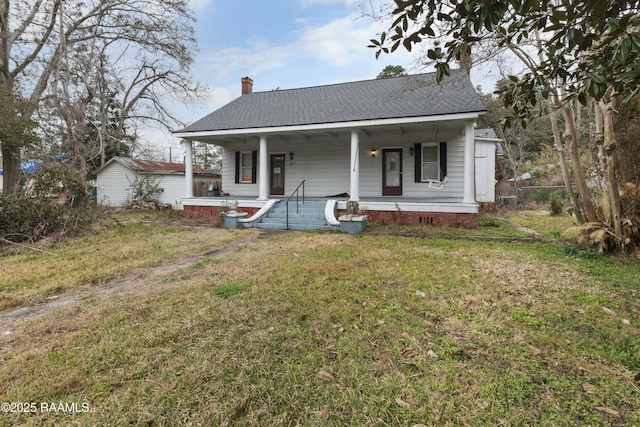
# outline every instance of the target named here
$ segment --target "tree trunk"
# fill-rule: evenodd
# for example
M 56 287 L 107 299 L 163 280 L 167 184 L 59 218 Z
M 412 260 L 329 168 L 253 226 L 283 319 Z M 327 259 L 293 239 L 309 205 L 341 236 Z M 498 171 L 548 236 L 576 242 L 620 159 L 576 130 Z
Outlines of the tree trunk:
M 563 179 L 571 205 L 574 209 L 576 218 L 581 225 L 585 222 L 584 216 L 581 209 L 572 186 L 571 180 L 564 151 L 564 146 L 560 132 L 555 111 L 552 111 L 549 115 L 554 137 L 555 146 L 558 153 L 559 160 Z
M 8 20 L 9 0 L 0 0 L 0 85 L 8 88 L 7 93 L 11 93 L 12 80 L 9 73 L 9 24 Z M 10 195 L 14 193 L 14 189 L 19 184 L 20 162 L 21 164 L 20 150 L 6 145 L 3 141 L 0 141 L 3 161 L 3 195 Z
M 620 239 L 621 245 L 624 249 L 626 238 L 622 226 L 622 206 L 617 179 L 617 168 L 615 160 L 616 139 L 614 131 L 614 125 L 613 120 L 615 112 L 613 103 L 615 98 L 608 94 L 597 103 L 598 114 L 601 114 L 602 122 L 602 137 L 598 138 L 599 146 L 598 152 L 604 175 L 606 186 L 609 205 L 609 213 L 607 211 L 608 225 L 613 227 L 615 235 Z
M 3 196 L 9 196 L 15 194 L 16 188 L 20 185 L 21 171 L 20 166 L 21 160 L 19 148 L 11 147 L 5 147 L 4 144 L 2 148 L 3 166 Z
M 595 222 L 598 220 L 597 213 L 588 188 L 584 171 L 580 157 L 579 147 L 578 146 L 579 138 L 575 124 L 575 119 L 572 111 L 569 105 L 562 99 L 559 105 L 565 120 L 565 131 L 563 135 L 567 147 L 568 147 L 576 184 L 580 197 L 580 201 L 583 208 L 584 219 L 589 222 Z

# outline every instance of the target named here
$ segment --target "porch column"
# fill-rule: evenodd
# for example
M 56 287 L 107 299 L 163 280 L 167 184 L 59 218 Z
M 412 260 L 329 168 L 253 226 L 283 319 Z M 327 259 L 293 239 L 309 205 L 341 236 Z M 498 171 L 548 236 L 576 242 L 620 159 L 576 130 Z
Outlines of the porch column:
M 184 163 L 185 165 L 185 198 L 189 198 L 193 197 L 193 156 L 192 141 L 188 140 L 183 140 L 182 143 L 184 145 L 185 151 Z
M 259 159 L 259 175 L 258 179 L 259 189 L 259 195 L 258 200 L 268 200 L 269 194 L 268 160 L 267 152 L 268 148 L 267 143 L 267 138 L 264 134 L 260 136 Z
M 475 203 L 475 147 L 474 143 L 475 139 L 474 134 L 474 121 L 465 121 L 464 168 L 464 182 L 463 203 Z
M 359 201 L 359 129 L 351 129 L 351 151 L 350 174 L 350 201 Z

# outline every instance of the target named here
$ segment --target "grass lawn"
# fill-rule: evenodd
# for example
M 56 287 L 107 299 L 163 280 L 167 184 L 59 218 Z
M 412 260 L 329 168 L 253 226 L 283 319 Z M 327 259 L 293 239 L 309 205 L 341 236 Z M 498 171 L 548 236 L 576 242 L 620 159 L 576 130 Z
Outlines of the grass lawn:
M 549 211 L 545 210 L 530 210 L 522 211 L 508 212 L 507 218 L 521 225 L 535 230 L 543 234 L 554 237 L 559 237 L 562 232 L 567 229 L 576 225 L 572 217 L 568 214 L 554 215 L 550 215 Z
M 377 228 L 358 236 L 329 233 L 277 233 L 264 236 L 256 230 L 225 230 L 183 225 L 178 221 L 149 224 L 132 223 L 51 249 L 52 254 L 34 253 L 2 258 L 2 268 L 20 278 L 3 282 L 0 291 L 5 308 L 43 300 L 53 293 L 95 287 L 115 277 L 142 277 L 136 287 L 123 287 L 109 294 L 98 294 L 0 333 L 0 402 L 34 403 L 37 409 L 30 413 L 0 413 L 0 425 L 214 425 L 265 426 L 568 425 L 640 425 L 640 261 L 584 256 L 555 243 L 490 239 L 520 235 L 495 221 L 485 220 L 477 230 L 434 229 L 400 230 L 386 234 Z M 144 275 L 148 268 L 181 259 L 191 259 L 180 268 Z M 67 411 L 42 411 L 41 401 L 51 405 L 68 404 Z M 485 236 L 487 240 L 455 239 L 455 231 L 462 237 Z M 90 273 L 72 262 L 80 256 Z M 55 279 L 42 286 L 49 268 Z M 101 258 L 105 266 L 100 271 L 94 258 Z M 205 255 L 224 246 L 226 251 Z

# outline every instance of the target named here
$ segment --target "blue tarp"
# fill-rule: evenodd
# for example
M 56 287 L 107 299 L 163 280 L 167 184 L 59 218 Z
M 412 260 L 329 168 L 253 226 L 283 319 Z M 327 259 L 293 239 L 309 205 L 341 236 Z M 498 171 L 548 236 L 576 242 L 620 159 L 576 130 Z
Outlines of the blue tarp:
M 41 160 L 31 160 L 22 163 L 21 166 L 23 173 L 28 174 L 34 173 L 37 169 L 38 165 L 42 164 L 44 162 Z M 53 157 L 55 161 L 64 162 L 68 162 L 68 157 L 64 154 L 60 154 Z M 3 175 L 3 169 L 0 168 L 0 175 Z

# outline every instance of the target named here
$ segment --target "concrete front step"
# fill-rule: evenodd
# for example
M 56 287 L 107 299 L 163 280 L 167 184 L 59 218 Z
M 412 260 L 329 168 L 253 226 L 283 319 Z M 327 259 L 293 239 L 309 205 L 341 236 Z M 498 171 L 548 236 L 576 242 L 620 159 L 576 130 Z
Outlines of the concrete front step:
M 335 226 L 325 225 L 319 225 L 315 224 L 311 225 L 307 224 L 300 224 L 290 223 L 288 229 L 296 231 L 310 231 L 315 230 L 328 231 L 332 231 L 339 230 L 339 227 Z M 282 230 L 286 229 L 286 224 L 274 223 L 256 223 L 253 228 L 266 229 L 273 229 Z
M 323 218 L 309 218 L 293 217 L 289 216 L 289 224 L 295 223 L 304 224 L 313 224 L 326 225 L 326 220 Z M 283 218 L 275 217 L 267 217 L 262 219 L 259 223 L 286 224 L 286 218 L 282 217 Z
M 324 220 L 325 216 L 324 211 L 320 212 L 311 212 L 297 213 L 293 212 L 289 212 L 288 216 L 290 220 L 294 218 L 316 220 Z M 280 219 L 285 219 L 286 221 L 287 213 L 285 212 L 269 212 L 268 215 L 269 218 Z
M 338 226 L 331 226 L 327 224 L 324 211 L 326 202 L 306 202 L 298 205 L 296 214 L 296 204 L 291 202 L 289 206 L 288 223 L 288 229 L 293 230 L 337 230 Z M 279 202 L 262 218 L 252 225 L 254 228 L 273 229 L 287 229 L 287 205 L 283 202 Z

